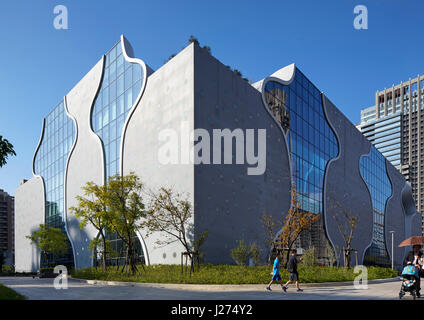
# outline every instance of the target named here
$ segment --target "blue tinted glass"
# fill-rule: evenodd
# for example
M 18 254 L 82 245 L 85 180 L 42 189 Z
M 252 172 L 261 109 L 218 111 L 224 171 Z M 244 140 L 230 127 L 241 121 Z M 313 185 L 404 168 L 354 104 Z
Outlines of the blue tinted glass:
M 369 155 L 361 157 L 360 166 L 361 175 L 367 184 L 370 191 L 373 208 L 373 218 L 374 222 L 373 227 L 373 236 L 372 243 L 368 250 L 366 251 L 364 259 L 364 264 L 369 265 L 369 264 L 378 265 L 386 267 L 390 266 L 390 259 L 387 251 L 384 236 L 384 219 L 386 203 L 392 192 L 390 180 L 387 175 L 385 158 L 380 154 L 373 145 Z
M 300 71 L 296 68 L 295 78 L 288 87 L 275 82 L 267 82 L 265 89 L 266 93 L 265 98 L 277 100 L 284 96 L 283 91 L 288 92 L 287 98 L 288 110 L 290 114 L 290 120 L 289 129 L 290 133 L 289 138 L 290 151 L 293 159 L 292 175 L 299 191 L 299 198 L 302 209 L 317 213 L 322 213 L 322 190 L 326 164 L 338 151 L 338 146 L 337 141 L 327 122 L 325 120 L 321 100 L 317 100 L 315 96 L 318 91 Z M 324 242 L 321 243 L 317 246 L 325 246 Z
M 107 177 L 119 172 L 115 171 L 119 168 L 120 155 L 116 150 L 116 145 L 120 144 L 120 140 L 125 119 L 134 104 L 136 99 L 140 93 L 142 81 L 144 76 L 142 67 L 137 62 L 136 64 L 125 61 L 120 42 L 106 55 L 107 62 L 100 90 L 96 98 L 95 106 L 92 115 L 93 128 L 102 140 L 105 147 L 105 173 Z M 101 111 L 99 106 L 103 107 Z
M 46 193 L 45 213 L 44 222 L 47 226 L 58 228 L 66 235 L 65 228 L 64 206 L 63 202 L 64 196 L 64 181 L 65 169 L 68 155 L 75 139 L 75 131 L 73 122 L 66 114 L 64 102 L 59 103 L 45 119 L 44 135 L 34 160 L 35 166 L 35 173 L 43 177 Z M 68 240 L 68 251 L 63 257 L 57 257 L 49 254 L 48 258 L 51 263 L 58 264 L 63 264 L 69 266 L 73 266 L 73 260 L 72 249 Z M 41 263 L 42 267 L 46 267 L 45 257 L 42 254 Z

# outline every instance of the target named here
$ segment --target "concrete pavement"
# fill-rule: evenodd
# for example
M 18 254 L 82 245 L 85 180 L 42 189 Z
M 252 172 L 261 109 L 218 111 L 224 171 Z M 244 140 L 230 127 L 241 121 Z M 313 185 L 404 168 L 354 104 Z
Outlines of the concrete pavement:
M 294 286 L 290 287 L 287 293 L 282 292 L 280 285 L 272 285 L 273 291 L 269 292 L 265 290 L 265 285 L 248 287 L 238 290 L 234 286 L 227 288 L 229 290 L 201 290 L 187 289 L 187 287 L 176 285 L 172 288 L 157 284 L 153 286 L 146 284 L 123 284 L 111 286 L 103 283 L 91 284 L 73 279 L 69 279 L 67 290 L 58 290 L 54 288 L 53 279 L 34 279 L 27 277 L 0 277 L 0 282 L 16 291 L 29 299 L 42 300 L 175 300 L 274 300 L 311 300 L 363 300 L 386 299 L 398 299 L 398 294 L 400 287 L 400 281 L 383 282 L 369 284 L 367 289 L 355 289 L 353 285 L 320 287 L 306 287 L 303 293 L 296 293 Z M 406 295 L 403 299 L 410 301 L 411 297 Z

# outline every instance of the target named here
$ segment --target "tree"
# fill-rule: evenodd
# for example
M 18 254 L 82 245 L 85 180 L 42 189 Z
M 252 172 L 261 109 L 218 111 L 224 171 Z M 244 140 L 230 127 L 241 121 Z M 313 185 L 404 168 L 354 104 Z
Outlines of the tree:
M 2 139 L 4 138 L 1 136 L 0 137 L 0 168 L 4 166 L 6 163 L 9 156 L 16 156 L 16 154 L 14 150 L 14 146 L 6 139 Z
M 82 230 L 88 223 L 97 230 L 97 234 L 95 238 L 91 240 L 90 248 L 96 252 L 101 246 L 101 261 L 102 269 L 106 270 L 107 255 L 111 253 L 107 249 L 111 247 L 107 243 L 105 232 L 110 221 L 109 217 L 111 214 L 107 205 L 107 195 L 108 191 L 107 186 L 98 185 L 93 182 L 88 182 L 82 187 L 85 197 L 79 196 L 75 197 L 79 204 L 75 207 L 71 207 L 70 211 L 74 213 L 76 217 L 80 219 L 80 227 Z M 95 253 L 95 259 L 97 259 L 97 255 Z
M 206 45 L 201 48 L 205 50 L 210 54 L 211 54 L 211 47 Z
M 302 262 L 304 266 L 311 267 L 316 265 L 317 263 L 316 256 L 315 247 L 312 246 L 306 250 L 305 251 L 302 255 Z
M 149 191 L 151 200 L 148 208 L 146 212 L 146 218 L 143 224 L 147 231 L 147 237 L 156 232 L 161 232 L 165 235 L 155 242 L 159 245 L 168 245 L 172 243 L 179 242 L 184 248 L 187 255 L 191 262 L 190 274 L 194 271 L 193 256 L 204 242 L 208 234 L 207 230 L 195 236 L 193 228 L 193 208 L 187 194 L 181 194 L 170 188 L 161 187 L 158 191 Z
M 235 69 L 233 70 L 234 74 L 235 74 L 240 77 L 242 77 L 243 76 L 241 72 L 237 69 Z
M 245 265 L 247 264 L 250 257 L 250 251 L 248 247 L 247 248 L 243 239 L 242 238 L 239 242 L 238 246 L 232 249 L 231 252 L 231 256 L 238 266 L 239 265 Z
M 63 255 L 67 252 L 68 248 L 67 240 L 66 236 L 60 229 L 47 226 L 48 225 L 40 224 L 39 226 L 39 230 L 33 232 L 31 236 L 26 236 L 26 238 L 30 239 L 32 243 L 36 245 L 40 250 L 44 257 L 48 268 L 50 263 L 48 257 L 49 254 L 59 255 Z
M 336 222 L 339 233 L 343 239 L 345 247 L 344 250 L 344 266 L 349 268 L 351 260 L 351 253 L 353 249 L 351 245 L 353 239 L 353 235 L 359 221 L 359 217 L 353 215 L 350 210 L 346 209 L 336 202 L 336 205 L 340 208 L 342 215 L 341 219 L 337 212 L 333 217 Z
M 329 259 L 329 264 L 332 268 L 337 260 L 335 253 L 330 243 L 327 240 L 326 249 L 327 255 Z
M 280 237 L 282 246 L 287 249 L 286 264 L 287 265 L 289 258 L 291 250 L 295 242 L 303 232 L 309 229 L 313 223 L 319 219 L 319 215 L 301 209 L 301 204 L 298 198 L 297 190 L 296 185 L 292 185 L 291 190 L 291 207 L 288 211 L 288 213 L 284 219 L 283 224 L 281 231 Z
M 199 42 L 197 38 L 192 35 L 191 35 L 188 41 L 190 43 L 196 43 L 194 44 L 199 45 Z
M 260 218 L 260 222 L 264 231 L 264 240 L 266 248 L 268 248 L 268 256 L 267 260 L 269 264 L 271 262 L 271 258 L 272 248 L 274 247 L 274 243 L 278 229 L 277 222 L 273 219 L 272 215 L 268 214 L 265 211 Z
M 107 190 L 104 195 L 107 208 L 110 213 L 107 217 L 108 221 L 108 227 L 111 231 L 116 233 L 126 246 L 126 257 L 122 270 L 129 266 L 129 271 L 133 274 L 137 273 L 136 258 L 136 248 L 134 235 L 141 225 L 140 222 L 142 218 L 145 218 L 145 208 L 142 197 L 143 184 L 138 176 L 132 172 L 128 175 L 122 176 L 118 174 L 110 177 L 106 187 Z
M 259 246 L 258 246 L 256 242 L 254 242 L 250 245 L 249 250 L 249 257 L 252 258 L 254 265 L 258 265 L 260 264 L 261 256 L 261 250 Z
M 170 55 L 166 61 L 163 62 L 166 63 L 176 56 L 176 54 L 174 53 Z

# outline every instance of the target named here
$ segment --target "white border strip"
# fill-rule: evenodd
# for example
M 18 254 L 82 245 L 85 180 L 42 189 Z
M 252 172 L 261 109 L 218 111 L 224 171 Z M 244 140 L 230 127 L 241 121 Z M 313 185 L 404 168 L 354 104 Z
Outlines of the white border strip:
M 75 136 L 73 144 L 68 152 L 68 156 L 66 162 L 64 176 L 64 187 L 63 185 L 64 194 L 63 198 L 64 204 L 64 209 L 63 216 L 65 224 L 65 230 L 67 234 L 69 240 L 71 244 L 73 254 L 74 262 L 74 268 L 77 269 L 76 250 L 75 252 L 74 244 L 68 230 L 67 219 L 68 221 L 67 192 L 67 179 L 69 163 L 70 158 L 72 154 L 77 143 L 78 137 L 78 128 L 76 120 L 73 115 L 69 113 L 68 109 L 66 95 L 63 99 L 64 107 L 66 114 L 73 122 L 75 130 Z

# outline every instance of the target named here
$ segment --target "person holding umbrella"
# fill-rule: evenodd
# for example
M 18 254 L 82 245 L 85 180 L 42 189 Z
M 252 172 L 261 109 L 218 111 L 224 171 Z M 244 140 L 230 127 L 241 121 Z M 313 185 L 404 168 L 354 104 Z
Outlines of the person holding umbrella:
M 404 266 L 406 266 L 409 262 L 417 268 L 419 276 L 417 280 L 417 296 L 419 299 L 420 295 L 420 277 L 422 276 L 423 272 L 423 257 L 424 259 L 423 253 L 421 250 L 421 246 L 424 242 L 424 238 L 420 236 L 415 236 L 402 241 L 399 247 L 401 247 L 411 245 L 413 246 L 413 250 L 409 251 L 404 261 Z
M 418 270 L 419 278 L 418 276 L 417 283 L 417 296 L 419 299 L 420 295 L 420 278 L 422 274 L 422 261 L 423 253 L 421 250 L 421 245 L 415 244 L 417 245 L 413 245 L 413 250 L 412 250 L 408 253 L 406 258 L 404 262 L 405 266 L 408 262 L 411 262 Z

